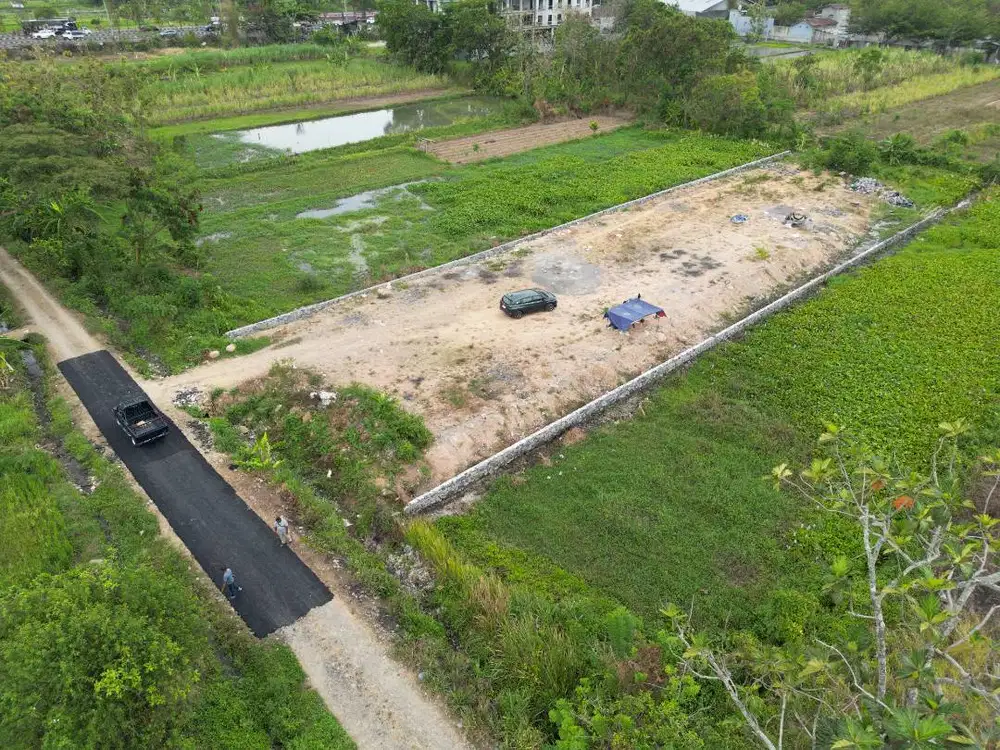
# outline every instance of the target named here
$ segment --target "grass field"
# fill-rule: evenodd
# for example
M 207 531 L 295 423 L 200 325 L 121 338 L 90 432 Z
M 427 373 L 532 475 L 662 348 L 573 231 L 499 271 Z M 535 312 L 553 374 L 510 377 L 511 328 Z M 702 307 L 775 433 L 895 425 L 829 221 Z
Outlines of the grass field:
M 190 562 L 159 536 L 157 522 L 117 468 L 104 459 L 72 425 L 68 405 L 46 393 L 43 381 L 36 402 L 16 343 L 0 341 L 0 352 L 16 370 L 0 379 L 0 703 L 0 743 L 4 748 L 67 747 L 203 747 L 263 750 L 274 747 L 319 747 L 343 750 L 355 747 L 317 695 L 305 686 L 304 675 L 293 654 L 281 644 L 257 642 L 190 572 Z M 35 403 L 44 408 L 45 424 L 40 423 Z M 33 348 L 44 364 L 44 346 Z
M 971 160 L 990 161 L 1000 154 L 1000 103 L 1000 79 L 967 87 L 939 96 L 872 114 L 826 131 L 835 132 L 847 129 L 860 129 L 874 139 L 884 139 L 898 132 L 910 133 L 924 146 L 949 140 L 949 148 Z
M 248 301 L 246 318 L 259 318 L 421 268 L 436 265 L 633 198 L 745 162 L 774 151 L 767 145 L 672 132 L 651 132 L 634 128 L 476 165 L 452 168 L 408 148 L 339 157 L 304 159 L 268 169 L 204 182 L 203 232 L 220 239 L 206 245 L 206 266 L 230 291 Z M 432 178 L 436 179 L 378 198 L 374 207 L 322 219 L 295 219 L 299 211 L 334 207 L 339 199 L 367 190 Z
M 832 125 L 864 115 L 875 113 L 1000 78 L 1000 71 L 989 65 L 967 65 L 957 58 L 943 56 L 935 53 L 889 49 L 885 50 L 860 50 L 819 52 L 811 57 L 775 62 L 772 70 L 791 92 L 804 118 L 822 125 Z
M 201 119 L 334 102 L 339 99 L 381 96 L 421 90 L 447 91 L 452 86 L 446 79 L 393 64 L 379 57 L 362 56 L 336 60 L 314 59 L 284 62 L 262 62 L 215 68 L 205 73 L 182 66 L 172 70 L 168 66 L 145 90 L 151 101 L 150 124 L 154 126 L 194 119 Z
M 994 343 L 1000 319 L 1000 290 L 994 281 L 1000 271 L 1000 195 L 994 190 L 965 215 L 928 232 L 898 255 L 834 282 L 819 297 L 762 325 L 743 340 L 710 354 L 655 394 L 635 419 L 598 431 L 582 443 L 558 449 L 552 465 L 532 468 L 516 481 L 504 480 L 466 517 L 441 519 L 439 526 L 479 564 L 488 563 L 492 541 L 542 558 L 646 616 L 669 600 L 690 604 L 707 623 L 767 631 L 776 596 L 788 588 L 802 593 L 816 611 L 823 564 L 839 544 L 834 528 L 809 528 L 795 536 L 796 524 L 810 516 L 789 497 L 777 494 L 761 479 L 778 460 L 800 459 L 826 419 L 846 425 L 905 466 L 925 459 L 932 447 L 937 423 L 962 418 L 977 425 L 971 456 L 982 446 L 1000 444 L 1000 353 Z

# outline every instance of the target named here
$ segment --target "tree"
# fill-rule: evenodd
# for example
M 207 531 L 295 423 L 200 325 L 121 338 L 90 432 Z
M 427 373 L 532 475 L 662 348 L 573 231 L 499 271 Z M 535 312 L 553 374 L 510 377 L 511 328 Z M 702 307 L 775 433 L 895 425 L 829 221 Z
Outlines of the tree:
M 780 2 L 773 8 L 774 20 L 775 25 L 790 26 L 802 21 L 806 13 L 806 8 L 801 2 Z
M 446 4 L 444 12 L 444 22 L 448 29 L 452 55 L 459 55 L 469 60 L 483 64 L 483 77 L 490 77 L 504 61 L 512 42 L 506 21 L 496 12 L 493 3 L 488 0 L 457 0 Z
M 190 715 L 190 695 L 196 690 L 205 667 L 191 656 L 208 652 L 205 629 L 192 598 L 177 579 L 147 566 L 125 567 L 110 559 L 55 575 L 43 574 L 28 587 L 8 590 L 0 594 L 0 746 L 85 747 L 120 748 L 153 747 L 163 745 Z
M 903 38 L 918 41 L 935 41 L 946 47 L 988 36 L 992 15 L 991 9 L 986 0 L 856 0 L 852 6 L 851 25 L 852 31 L 865 34 L 883 34 L 886 41 Z
M 913 748 L 988 746 L 1000 736 L 1000 644 L 992 638 L 995 617 L 1000 610 L 1000 576 L 993 559 L 1000 546 L 998 519 L 989 514 L 1000 500 L 1000 451 L 982 459 L 988 486 L 978 507 L 962 497 L 957 443 L 967 426 L 958 423 L 941 425 L 942 435 L 925 474 L 895 470 L 840 428 L 831 425 L 819 440 L 827 450 L 796 476 L 785 463 L 773 470 L 775 485 L 794 492 L 854 528 L 861 559 L 839 556 L 832 561 L 826 594 L 846 606 L 851 626 L 840 641 L 816 639 L 775 647 L 748 642 L 728 652 L 715 646 L 708 636 L 693 631 L 688 615 L 673 605 L 663 612 L 672 621 L 680 658 L 691 671 L 704 679 L 720 682 L 760 743 L 771 750 L 809 744 L 835 748 Z M 761 691 L 771 700 L 765 705 L 755 695 Z
M 452 55 L 450 33 L 444 14 L 432 12 L 424 3 L 415 4 L 410 0 L 386 0 L 378 5 L 379 12 L 378 23 L 388 52 L 399 60 L 424 72 L 439 73 L 444 71 Z
M 167 249 L 180 258 L 190 251 L 198 226 L 198 217 L 201 207 L 198 203 L 198 194 L 183 177 L 184 170 L 177 168 L 178 160 L 166 154 L 156 161 L 152 167 L 135 166 L 131 171 L 128 190 L 125 197 L 125 212 L 121 218 L 122 232 L 132 250 L 136 267 L 142 265 L 149 255 L 158 250 Z

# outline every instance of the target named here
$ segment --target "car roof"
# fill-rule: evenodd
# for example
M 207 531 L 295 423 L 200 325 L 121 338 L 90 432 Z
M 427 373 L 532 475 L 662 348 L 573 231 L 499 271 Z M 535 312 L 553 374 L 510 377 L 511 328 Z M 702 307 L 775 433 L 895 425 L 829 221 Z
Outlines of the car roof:
M 535 289 L 524 289 L 508 293 L 504 296 L 512 300 L 521 301 L 531 299 L 538 297 L 543 297 L 547 296 L 547 293 L 541 290 Z

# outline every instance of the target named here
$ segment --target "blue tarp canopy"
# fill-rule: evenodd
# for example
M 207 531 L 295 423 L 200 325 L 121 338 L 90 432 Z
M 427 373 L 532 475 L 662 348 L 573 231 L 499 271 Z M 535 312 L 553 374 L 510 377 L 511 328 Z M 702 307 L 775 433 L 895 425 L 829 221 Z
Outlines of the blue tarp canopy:
M 605 317 L 609 319 L 611 326 L 622 331 L 627 330 L 637 322 L 651 316 L 664 317 L 665 313 L 663 309 L 638 298 L 633 298 L 611 308 L 605 313 Z

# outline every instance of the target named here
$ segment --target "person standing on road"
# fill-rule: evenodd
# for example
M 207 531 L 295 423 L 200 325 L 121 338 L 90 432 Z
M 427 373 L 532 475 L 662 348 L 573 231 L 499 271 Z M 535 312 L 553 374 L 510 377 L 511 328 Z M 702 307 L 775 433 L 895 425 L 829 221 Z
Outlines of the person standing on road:
M 237 592 L 242 590 L 242 588 L 237 586 L 233 572 L 228 566 L 223 566 L 223 579 L 222 590 L 231 601 L 234 600 Z
M 275 530 L 279 538 L 281 545 L 285 546 L 289 543 L 290 539 L 289 525 L 287 520 L 282 516 L 278 516 L 275 522 Z

